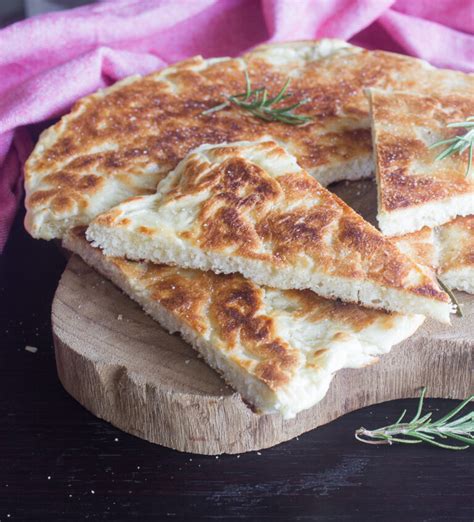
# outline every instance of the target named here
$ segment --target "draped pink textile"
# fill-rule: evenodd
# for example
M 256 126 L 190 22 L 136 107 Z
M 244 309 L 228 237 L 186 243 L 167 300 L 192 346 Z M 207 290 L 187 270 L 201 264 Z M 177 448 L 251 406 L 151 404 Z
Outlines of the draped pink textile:
M 75 100 L 117 80 L 135 73 L 146 74 L 172 62 L 197 54 L 207 56 L 234 56 L 262 42 L 329 37 L 338 37 L 366 47 L 397 51 L 426 59 L 435 65 L 468 71 L 473 70 L 474 52 L 474 0 L 416 0 L 110 0 L 71 10 L 39 16 L 12 25 L 0 31 L 0 253 L 4 247 L 10 227 L 22 196 L 21 169 L 32 147 L 28 126 L 61 115 L 67 111 Z

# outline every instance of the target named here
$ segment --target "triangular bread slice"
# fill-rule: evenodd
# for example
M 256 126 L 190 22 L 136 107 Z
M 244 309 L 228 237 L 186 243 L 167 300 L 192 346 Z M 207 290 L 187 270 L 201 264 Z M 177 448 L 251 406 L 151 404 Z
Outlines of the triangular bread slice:
M 396 246 L 337 197 L 325 189 L 298 165 L 295 158 L 274 142 L 240 142 L 226 145 L 203 145 L 187 155 L 159 186 L 156 195 L 133 198 L 100 215 L 88 227 L 87 238 L 103 249 L 105 254 L 225 273 L 239 272 L 255 282 L 283 289 L 310 289 L 322 296 L 403 313 L 421 313 L 448 323 L 451 306 L 449 298 L 439 287 L 431 273 L 414 263 L 400 252 Z
M 391 347 L 411 335 L 423 321 L 423 315 L 408 316 L 366 309 L 358 306 L 321 298 L 308 291 L 279 290 L 258 286 L 237 274 L 221 275 L 195 270 L 108 257 L 85 240 L 83 230 L 77 228 L 66 234 L 63 243 L 65 247 L 81 256 L 87 263 L 112 281 L 140 305 L 169 332 L 177 332 L 199 352 L 210 366 L 221 374 L 228 383 L 249 403 L 262 413 L 279 413 L 285 418 L 292 418 L 299 412 L 312 406 L 324 397 L 335 372 L 343 368 L 359 368 L 376 362 L 377 356 L 388 352 Z
M 431 268 L 449 288 L 474 294 L 474 215 L 460 217 L 433 229 L 427 227 L 415 232 L 393 238 L 399 249 L 417 262 Z
M 377 218 L 381 231 L 388 236 L 400 235 L 419 230 L 424 226 L 433 227 L 450 221 L 457 216 L 474 214 L 474 177 L 467 177 L 468 154 L 454 154 L 442 160 L 434 159 L 444 148 L 428 148 L 435 143 L 463 133 L 463 129 L 446 127 L 450 123 L 462 121 L 474 114 L 474 96 L 452 94 L 428 96 L 405 92 L 390 92 L 369 88 L 368 93 L 370 104 L 378 196 L 378 213 Z

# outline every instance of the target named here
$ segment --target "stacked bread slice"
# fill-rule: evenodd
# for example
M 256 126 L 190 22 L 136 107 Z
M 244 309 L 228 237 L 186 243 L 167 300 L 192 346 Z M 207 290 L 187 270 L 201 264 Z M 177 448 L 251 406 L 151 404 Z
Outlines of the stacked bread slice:
M 63 244 L 116 284 L 170 332 L 179 332 L 248 402 L 263 413 L 279 413 L 288 419 L 322 399 L 336 370 L 363 367 L 413 333 L 427 315 L 447 323 L 452 306 L 449 297 L 438 284 L 432 268 L 414 254 L 416 245 L 425 245 L 425 252 L 436 247 L 423 238 L 399 238 L 399 243 L 385 237 L 323 186 L 337 180 L 367 178 L 373 169 L 369 106 L 364 89 L 415 91 L 426 96 L 436 88 L 454 96 L 474 85 L 471 75 L 435 69 L 422 61 L 390 53 L 366 51 L 334 39 L 263 46 L 238 59 L 191 59 L 144 78 L 133 77 L 82 100 L 62 120 L 43 134 L 25 169 L 27 215 L 25 224 L 34 237 L 63 238 Z M 292 82 L 289 103 L 310 98 L 303 111 L 313 118 L 307 125 L 290 126 L 280 122 L 265 122 L 233 106 L 209 114 L 205 112 L 231 93 L 241 92 L 246 69 L 254 85 L 277 93 L 289 76 Z

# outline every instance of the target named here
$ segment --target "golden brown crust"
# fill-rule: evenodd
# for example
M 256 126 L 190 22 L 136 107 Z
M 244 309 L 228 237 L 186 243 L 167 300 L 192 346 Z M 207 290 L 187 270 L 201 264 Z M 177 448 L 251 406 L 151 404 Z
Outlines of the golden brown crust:
M 399 248 L 417 262 L 426 266 L 434 273 L 436 272 L 443 282 L 453 289 L 461 290 L 474 294 L 474 215 L 463 217 L 459 217 L 434 229 L 426 227 L 416 232 L 393 238 Z
M 429 146 L 437 141 L 451 138 L 459 133 L 459 129 L 446 127 L 448 123 L 463 121 L 474 113 L 474 96 L 450 95 L 423 96 L 413 93 L 370 90 L 370 96 L 376 158 L 377 181 L 379 188 L 379 212 L 387 213 L 402 209 L 418 207 L 431 202 L 447 200 L 453 197 L 471 193 L 474 199 L 474 183 L 466 177 L 467 155 L 454 155 L 441 161 L 434 160 L 443 148 L 429 149 Z
M 288 382 L 295 370 L 299 365 L 299 353 L 276 335 L 274 321 L 268 316 L 261 313 L 263 306 L 263 290 L 253 283 L 237 275 L 222 276 L 214 276 L 214 285 L 212 289 L 212 302 L 209 308 L 210 317 L 221 338 L 225 340 L 226 348 L 232 350 L 238 340 L 249 354 L 260 361 L 255 369 L 255 375 L 272 389 L 282 387 Z
M 392 240 L 402 252 L 409 256 L 415 262 L 428 267 L 435 272 L 438 262 L 433 229 L 424 226 L 421 230 L 400 236 L 395 236 L 391 238 Z
M 439 269 L 441 274 L 453 270 L 458 270 L 464 268 L 469 268 L 474 269 L 474 216 L 459 217 L 439 228 L 439 239 L 441 246 L 440 265 Z
M 46 132 L 26 165 L 25 172 L 28 214 L 27 223 L 35 235 L 42 235 L 41 224 L 35 225 L 35 215 L 45 209 L 53 213 L 53 220 L 67 217 L 84 223 L 129 196 L 149 193 L 154 190 L 159 180 L 190 150 L 201 144 L 257 139 L 270 136 L 287 145 L 303 167 L 316 176 L 320 170 L 369 156 L 371 149 L 370 133 L 368 129 L 368 105 L 362 91 L 368 86 L 414 88 L 424 91 L 435 87 L 448 88 L 446 76 L 459 85 L 471 81 L 462 73 L 442 72 L 426 69 L 420 75 L 420 61 L 388 53 L 366 51 L 350 46 L 333 52 L 328 56 L 313 60 L 299 59 L 297 71 L 291 60 L 277 66 L 271 63 L 261 47 L 245 56 L 254 87 L 267 86 L 271 93 L 278 92 L 291 71 L 293 78 L 289 103 L 308 97 L 312 100 L 298 111 L 312 115 L 313 122 L 299 128 L 276 122 L 266 123 L 234 107 L 207 115 L 201 113 L 223 100 L 224 95 L 242 91 L 243 81 L 243 60 L 235 59 L 209 63 L 198 56 L 142 79 L 125 81 L 108 91 L 84 98 L 75 105 L 71 113 Z M 118 192 L 112 203 L 106 196 L 110 190 Z M 315 42 L 304 44 L 317 49 L 320 44 Z M 60 230 L 49 233 L 61 234 Z

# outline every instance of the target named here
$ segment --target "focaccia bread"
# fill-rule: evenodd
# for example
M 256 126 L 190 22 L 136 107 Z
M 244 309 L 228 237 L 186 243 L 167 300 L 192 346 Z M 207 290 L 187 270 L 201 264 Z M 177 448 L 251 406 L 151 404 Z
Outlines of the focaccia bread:
M 439 262 L 439 273 L 442 280 L 448 287 L 474 294 L 474 215 L 469 216 L 460 217 L 440 227 L 438 234 L 440 247 Z
M 425 265 L 437 273 L 440 278 L 449 288 L 474 294 L 474 215 L 463 217 L 459 217 L 441 226 L 434 229 L 426 227 L 416 232 L 393 238 L 399 249 L 418 263 Z
M 463 121 L 474 114 L 474 89 L 467 90 L 465 95 L 453 94 L 426 96 L 405 92 L 388 92 L 370 88 L 368 92 L 370 103 L 378 195 L 378 213 L 377 218 L 381 231 L 386 235 L 400 235 L 416 231 L 425 226 L 432 227 L 444 224 L 458 216 L 474 214 L 474 177 L 467 176 L 468 154 L 454 154 L 442 160 L 434 159 L 446 146 L 439 148 L 428 148 L 433 144 L 465 132 L 464 129 L 446 127 L 450 123 Z
M 128 197 L 154 192 L 159 181 L 192 149 L 202 144 L 270 138 L 286 146 L 304 168 L 324 185 L 342 179 L 356 179 L 371 175 L 373 169 L 368 104 L 362 90 L 367 87 L 394 88 L 431 92 L 438 89 L 448 92 L 473 89 L 474 83 L 472 76 L 452 71 L 437 70 L 422 61 L 391 53 L 362 50 L 337 39 L 260 46 L 240 59 L 195 57 L 145 77 L 131 77 L 81 100 L 59 122 L 43 133 L 25 168 L 26 208 L 25 226 L 34 237 L 49 239 L 62 236 L 71 226 L 88 223 L 92 218 Z M 270 95 L 278 93 L 289 76 L 291 80 L 289 104 L 310 98 L 309 102 L 296 111 L 312 116 L 312 123 L 298 127 L 276 122 L 264 122 L 234 106 L 205 116 L 204 111 L 222 102 L 226 95 L 242 92 L 245 84 L 244 68 L 249 71 L 253 87 L 267 87 Z
M 428 227 L 424 227 L 420 230 L 399 236 L 395 236 L 392 238 L 399 250 L 409 257 L 418 264 L 426 266 L 434 272 L 438 269 L 439 263 L 439 253 L 438 248 L 439 244 L 436 239 L 436 230 Z
M 431 272 L 416 264 L 400 252 L 394 244 L 332 193 L 324 188 L 298 165 L 295 158 L 274 142 L 238 142 L 232 144 L 204 145 L 189 153 L 160 184 L 155 195 L 137 197 L 127 201 L 98 216 L 88 227 L 87 238 L 103 249 L 105 254 L 225 273 L 238 272 L 257 283 L 285 289 L 309 289 L 324 297 L 336 298 L 370 307 L 405 313 L 421 313 L 448 323 L 451 309 L 449 298 L 439 287 Z
M 345 368 L 359 368 L 377 361 L 377 356 L 388 352 L 391 347 L 411 335 L 424 320 L 420 315 L 407 316 L 366 309 L 354 305 L 323 299 L 308 291 L 283 291 L 257 285 L 236 274 L 222 275 L 201 271 L 107 257 L 85 240 L 83 228 L 70 231 L 64 238 L 63 245 L 83 258 L 86 262 L 112 281 L 140 305 L 169 332 L 177 332 L 249 403 L 262 413 L 278 413 L 287 418 L 293 417 L 299 412 L 312 406 L 323 398 L 336 371 Z

